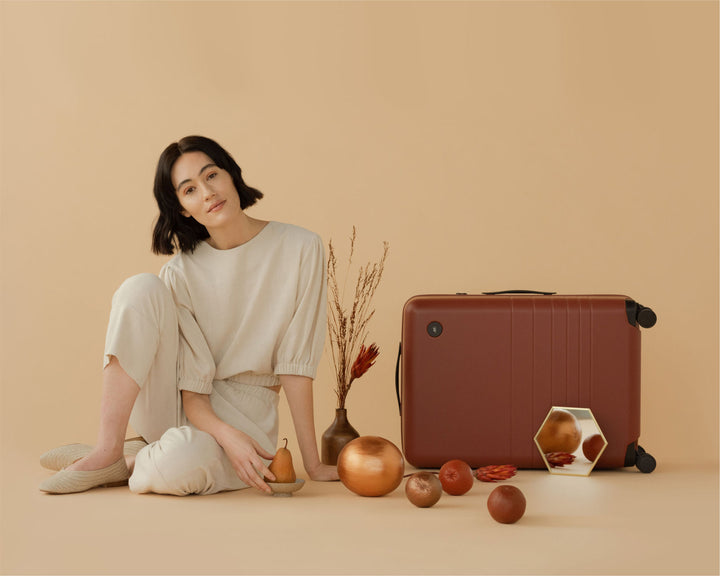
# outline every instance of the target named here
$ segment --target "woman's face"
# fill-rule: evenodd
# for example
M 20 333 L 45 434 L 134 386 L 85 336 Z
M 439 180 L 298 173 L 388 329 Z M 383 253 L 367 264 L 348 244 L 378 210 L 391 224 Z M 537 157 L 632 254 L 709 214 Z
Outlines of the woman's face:
M 182 216 L 191 217 L 210 230 L 224 225 L 237 216 L 241 209 L 239 196 L 229 173 L 217 166 L 209 156 L 202 152 L 189 152 L 180 156 L 173 166 L 171 172 L 171 180 L 182 208 Z

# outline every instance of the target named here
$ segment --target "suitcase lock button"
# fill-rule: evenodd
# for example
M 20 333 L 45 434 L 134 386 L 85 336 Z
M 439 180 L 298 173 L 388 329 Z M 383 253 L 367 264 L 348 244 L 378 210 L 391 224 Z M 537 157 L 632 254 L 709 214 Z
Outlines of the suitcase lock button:
M 427 326 L 427 331 L 430 336 L 434 338 L 440 336 L 443 330 L 442 324 L 436 321 L 431 321 Z

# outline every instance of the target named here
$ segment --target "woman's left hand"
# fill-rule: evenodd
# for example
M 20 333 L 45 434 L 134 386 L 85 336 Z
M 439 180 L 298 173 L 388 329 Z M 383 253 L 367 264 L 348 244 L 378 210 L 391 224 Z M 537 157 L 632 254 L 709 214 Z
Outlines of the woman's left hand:
M 306 470 L 311 480 L 318 481 L 335 481 L 339 480 L 339 477 L 336 466 L 326 465 L 319 462 L 311 469 L 306 467 Z

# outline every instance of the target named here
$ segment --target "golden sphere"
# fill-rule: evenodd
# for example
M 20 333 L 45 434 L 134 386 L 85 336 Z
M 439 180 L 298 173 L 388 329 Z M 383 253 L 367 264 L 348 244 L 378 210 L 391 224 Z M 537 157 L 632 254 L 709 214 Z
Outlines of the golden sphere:
M 563 452 L 571 454 L 577 450 L 581 443 L 582 439 L 582 430 L 575 416 L 570 412 L 560 409 L 554 409 L 550 414 L 543 425 L 537 436 L 537 441 L 543 453 L 558 452 Z
M 392 442 L 377 436 L 361 436 L 345 445 L 338 456 L 337 469 L 341 482 L 351 491 L 362 496 L 382 496 L 393 491 L 401 484 L 404 471 L 404 459 L 401 452 Z

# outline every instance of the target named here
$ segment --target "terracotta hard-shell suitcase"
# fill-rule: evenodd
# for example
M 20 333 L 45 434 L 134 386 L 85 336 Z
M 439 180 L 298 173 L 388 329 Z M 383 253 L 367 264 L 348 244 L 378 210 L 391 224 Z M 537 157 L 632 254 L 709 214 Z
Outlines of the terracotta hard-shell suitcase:
M 517 291 L 495 293 L 415 296 L 407 301 L 403 310 L 401 343 L 396 374 L 396 389 L 401 417 L 403 451 L 408 462 L 418 468 L 435 468 L 456 457 L 475 467 L 493 464 L 513 464 L 521 468 L 542 468 L 546 466 L 533 439 L 552 406 L 590 408 L 608 443 L 595 468 L 616 468 L 635 465 L 644 472 L 652 472 L 656 461 L 637 444 L 640 434 L 640 327 L 649 328 L 657 322 L 654 312 L 624 295 L 562 295 Z

